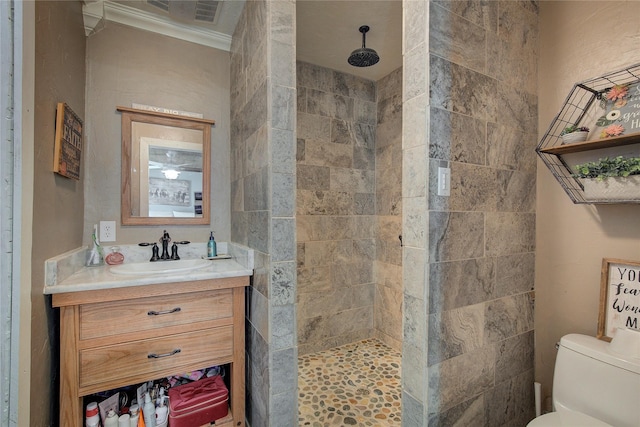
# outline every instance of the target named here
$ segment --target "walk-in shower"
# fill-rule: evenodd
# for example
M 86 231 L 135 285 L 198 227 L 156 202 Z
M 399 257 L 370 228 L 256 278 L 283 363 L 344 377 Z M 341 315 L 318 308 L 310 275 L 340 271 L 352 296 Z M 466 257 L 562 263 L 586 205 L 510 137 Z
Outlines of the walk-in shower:
M 299 419 L 301 425 L 351 425 L 400 425 L 400 354 L 402 339 L 402 248 L 398 238 L 402 228 L 402 149 L 401 145 L 402 101 L 402 71 L 400 67 L 377 82 L 313 64 L 297 62 L 297 88 L 298 92 L 296 178 L 297 266 L 297 308 Z

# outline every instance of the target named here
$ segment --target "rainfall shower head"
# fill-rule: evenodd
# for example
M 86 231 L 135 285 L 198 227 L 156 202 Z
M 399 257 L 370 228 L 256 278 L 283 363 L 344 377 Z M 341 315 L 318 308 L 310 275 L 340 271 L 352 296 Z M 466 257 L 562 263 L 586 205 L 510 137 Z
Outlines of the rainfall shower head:
M 352 52 L 348 59 L 348 63 L 353 66 L 360 67 L 366 67 L 374 65 L 379 62 L 379 57 L 376 51 L 370 48 L 366 48 L 365 43 L 366 34 L 369 30 L 368 26 L 364 25 L 359 28 L 359 30 L 362 34 L 362 48 L 357 49 Z

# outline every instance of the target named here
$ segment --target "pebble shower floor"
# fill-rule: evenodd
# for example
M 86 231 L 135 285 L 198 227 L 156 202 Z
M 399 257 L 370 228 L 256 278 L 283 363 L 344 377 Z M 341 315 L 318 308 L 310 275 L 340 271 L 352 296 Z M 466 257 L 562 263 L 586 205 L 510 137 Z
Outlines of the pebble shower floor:
M 377 426 L 392 427 L 401 425 L 401 398 L 400 353 L 390 348 L 376 339 L 370 339 L 327 350 L 302 356 L 298 360 L 299 416 L 299 426 L 323 427 L 330 426 Z

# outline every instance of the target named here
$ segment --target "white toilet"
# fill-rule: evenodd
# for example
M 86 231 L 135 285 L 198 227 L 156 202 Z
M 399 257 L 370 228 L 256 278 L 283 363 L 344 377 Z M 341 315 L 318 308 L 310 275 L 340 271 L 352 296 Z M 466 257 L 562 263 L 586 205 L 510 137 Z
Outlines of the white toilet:
M 555 411 L 536 418 L 529 423 L 527 427 L 558 427 L 563 426 L 586 427 L 640 427 L 640 331 L 618 329 L 611 343 L 589 336 L 574 334 L 567 335 L 561 338 L 555 366 L 552 398 Z

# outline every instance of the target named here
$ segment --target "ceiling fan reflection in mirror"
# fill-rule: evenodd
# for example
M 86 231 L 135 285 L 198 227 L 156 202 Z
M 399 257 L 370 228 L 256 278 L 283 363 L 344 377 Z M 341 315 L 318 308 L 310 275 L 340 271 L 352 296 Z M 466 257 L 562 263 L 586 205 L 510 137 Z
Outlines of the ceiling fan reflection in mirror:
M 163 147 L 149 147 L 149 170 L 156 170 L 160 169 L 166 179 L 177 179 L 181 172 L 202 172 L 202 153 L 198 151 L 183 150 L 167 149 Z

